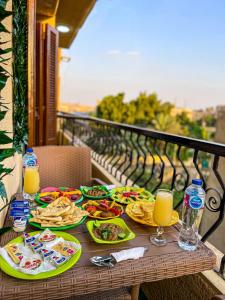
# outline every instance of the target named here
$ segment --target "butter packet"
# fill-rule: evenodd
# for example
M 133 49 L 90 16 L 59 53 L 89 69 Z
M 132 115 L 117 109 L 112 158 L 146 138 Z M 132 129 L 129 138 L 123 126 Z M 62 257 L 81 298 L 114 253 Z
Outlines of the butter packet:
M 30 236 L 28 233 L 24 232 L 23 234 L 24 242 L 25 246 L 29 246 L 30 248 L 30 244 L 34 242 L 36 238 L 34 236 Z
M 67 259 L 65 256 L 58 254 L 60 255 L 56 254 L 51 257 L 51 262 L 57 267 L 61 266 L 63 264 L 67 261 L 68 257 Z
M 40 252 L 44 245 L 42 244 L 44 243 L 42 243 L 37 240 L 33 241 L 35 242 L 30 243 L 30 246 L 33 251 L 38 253 L 39 252 Z
M 55 255 L 56 255 L 55 251 L 51 249 L 50 250 L 46 248 L 42 248 L 41 250 L 41 254 L 44 260 L 50 260 L 54 254 Z

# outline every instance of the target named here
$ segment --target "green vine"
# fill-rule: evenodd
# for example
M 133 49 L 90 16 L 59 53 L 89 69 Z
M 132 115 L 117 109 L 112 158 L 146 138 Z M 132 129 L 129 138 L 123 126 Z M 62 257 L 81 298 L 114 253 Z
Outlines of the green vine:
M 13 0 L 13 65 L 14 83 L 13 92 L 14 104 L 13 106 L 14 110 L 13 114 L 14 126 L 14 146 L 17 151 L 21 153 L 27 143 L 28 139 L 28 115 L 27 110 L 28 96 L 27 63 L 27 0 Z
M 9 0 L 0 0 L 0 65 L 0 122 L 4 119 L 9 109 L 7 105 L 9 104 L 6 101 L 2 96 L 2 91 L 6 85 L 8 78 L 11 76 L 5 68 L 10 58 L 4 57 L 13 50 L 10 48 L 2 48 L 2 45 L 6 44 L 9 41 L 2 41 L 1 32 L 8 33 L 10 32 L 6 28 L 2 23 L 4 19 L 12 14 L 12 12 L 6 10 L 6 5 Z M 14 149 L 12 148 L 6 149 L 2 148 L 4 149 L 0 149 L 0 198 L 5 204 L 8 201 L 6 192 L 5 187 L 3 182 L 3 178 L 8 175 L 12 172 L 12 168 L 6 168 L 3 163 L 4 160 L 14 155 Z M 13 142 L 9 136 L 9 132 L 4 130 L 0 130 L 0 146 L 9 144 Z

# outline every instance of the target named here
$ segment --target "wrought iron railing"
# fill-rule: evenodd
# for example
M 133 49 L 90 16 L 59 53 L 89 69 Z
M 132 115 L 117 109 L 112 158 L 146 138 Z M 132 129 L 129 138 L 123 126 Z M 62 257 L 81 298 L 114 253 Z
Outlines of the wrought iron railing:
M 69 138 L 72 144 L 84 143 L 92 149 L 92 157 L 97 162 L 108 172 L 123 184 L 129 184 L 141 186 L 153 192 L 160 187 L 167 187 L 175 191 L 175 209 L 178 209 L 182 201 L 184 191 L 193 177 L 200 177 L 203 181 L 203 186 L 206 191 L 207 197 L 205 205 L 209 211 L 215 213 L 216 218 L 213 221 L 206 229 L 202 228 L 202 240 L 205 241 L 217 228 L 222 222 L 224 218 L 225 190 L 224 178 L 222 176 L 222 168 L 223 162 L 225 167 L 225 145 L 156 131 L 145 128 L 138 127 L 75 114 L 68 114 L 58 113 L 59 127 L 61 134 L 61 138 L 66 134 Z M 63 144 L 63 139 L 58 142 Z

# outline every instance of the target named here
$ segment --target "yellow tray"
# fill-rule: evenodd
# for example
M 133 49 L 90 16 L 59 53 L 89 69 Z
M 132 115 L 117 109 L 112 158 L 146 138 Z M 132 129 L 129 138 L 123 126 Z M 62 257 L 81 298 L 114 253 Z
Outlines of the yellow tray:
M 147 220 L 137 216 L 132 213 L 132 209 L 134 205 L 139 205 L 142 203 L 140 202 L 138 203 L 134 203 L 128 204 L 125 211 L 128 216 L 132 219 L 138 223 L 139 223 L 150 226 L 158 226 L 153 220 L 153 218 Z M 178 215 L 177 211 L 173 210 L 172 214 L 172 218 L 171 222 L 167 227 L 171 226 L 175 224 L 179 221 L 179 213 Z M 152 205 L 152 217 L 153 215 L 154 205 L 153 207 Z

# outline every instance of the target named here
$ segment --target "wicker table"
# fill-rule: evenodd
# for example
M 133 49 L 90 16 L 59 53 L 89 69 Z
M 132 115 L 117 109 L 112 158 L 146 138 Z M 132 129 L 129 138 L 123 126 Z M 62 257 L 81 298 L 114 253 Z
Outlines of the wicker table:
M 104 245 L 96 244 L 91 238 L 84 224 L 74 229 L 68 230 L 68 233 L 76 236 L 81 242 L 83 249 L 81 257 L 77 264 L 71 269 L 59 276 L 45 280 L 30 281 L 20 280 L 9 276 L 0 271 L 0 300 L 16 300 L 33 299 L 37 300 L 62 299 L 77 295 L 82 295 L 116 288 L 126 286 L 134 286 L 144 282 L 149 282 L 191 274 L 211 269 L 215 266 L 216 256 L 201 242 L 197 251 L 191 252 L 186 252 L 180 249 L 177 244 L 178 231 L 176 226 L 166 229 L 166 233 L 168 240 L 168 245 L 164 247 L 157 247 L 149 243 L 149 235 L 155 231 L 155 228 L 147 227 L 137 224 L 126 216 L 124 216 L 127 224 L 137 235 L 135 239 L 127 242 L 115 245 Z M 90 264 L 89 258 L 95 255 L 105 255 L 109 253 L 137 246 L 146 246 L 150 249 L 145 253 L 144 257 L 138 260 L 120 262 L 113 268 L 109 268 L 97 267 Z M 14 232 L 10 232 L 5 234 L 1 237 L 0 244 L 2 246 L 18 235 Z M 28 232 L 36 230 L 37 229 L 29 227 Z

